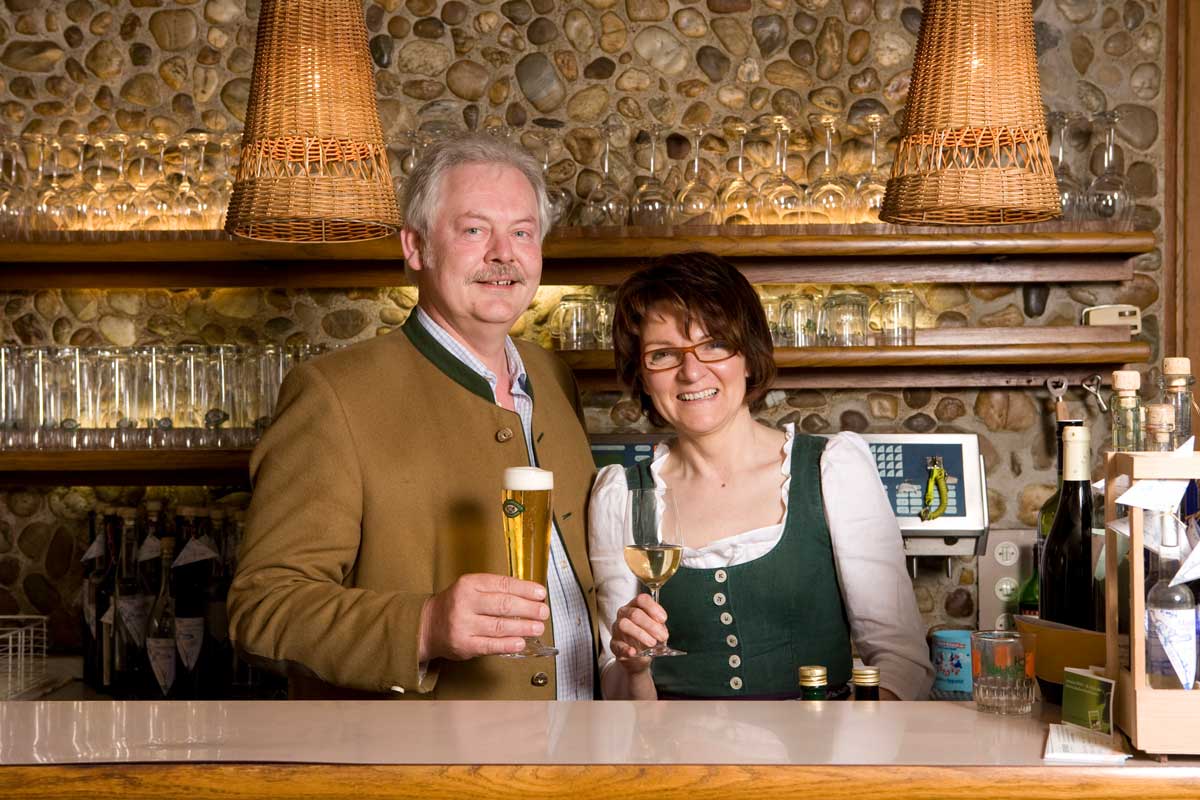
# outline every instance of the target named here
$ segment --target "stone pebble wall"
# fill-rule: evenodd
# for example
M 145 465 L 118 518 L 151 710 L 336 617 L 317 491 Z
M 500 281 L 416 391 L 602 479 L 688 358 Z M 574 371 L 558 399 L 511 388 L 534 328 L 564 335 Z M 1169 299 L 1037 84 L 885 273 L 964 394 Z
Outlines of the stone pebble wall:
M 364 3 L 382 122 L 389 138 L 418 127 L 509 125 L 527 134 L 553 130 L 551 179 L 584 195 L 598 179 L 601 122 L 620 122 L 614 169 L 623 180 L 648 163 L 648 139 L 637 131 L 653 122 L 679 129 L 703 121 L 716 127 L 701 145 L 707 170 L 719 168 L 732 154 L 719 123 L 777 112 L 803 122 L 818 111 L 838 114 L 843 122 L 839 151 L 844 170 L 853 172 L 867 158 L 866 115 L 883 113 L 889 149 L 903 113 L 921 11 L 917 0 L 377 0 Z M 245 113 L 258 7 L 256 0 L 5 0 L 0 19 L 0 121 L 14 131 L 69 132 L 223 130 L 238 128 Z M 249 289 L 112 291 L 78 290 L 0 293 L 3 339 L 23 343 L 346 342 L 387 332 L 404 320 L 416 299 L 409 288 L 294 291 Z M 1125 114 L 1119 131 L 1122 165 L 1138 203 L 1136 226 L 1162 235 L 1164 7 L 1162 0 L 1033 0 L 1044 98 L 1048 107 L 1093 112 L 1114 107 Z M 763 419 L 812 431 L 964 431 L 980 433 L 987 460 L 991 517 L 995 527 L 1030 527 L 1053 482 L 1053 443 L 1045 393 L 1019 390 L 775 391 Z M 50 613 L 55 643 L 67 647 L 74 638 L 86 512 L 97 497 L 132 499 L 143 489 L 26 488 L 0 493 L 0 612 Z M 1085 304 L 1131 301 L 1144 310 L 1144 337 L 1159 354 L 1161 254 L 1158 250 L 1135 260 L 1136 277 L 1126 284 L 1052 286 L 1046 308 L 1025 306 L 1019 286 L 954 284 L 919 287 L 922 327 L 1072 324 Z M 975 625 L 977 591 L 974 559 L 958 559 L 951 573 L 931 568 L 916 580 L 917 599 L 928 625 Z M 635 402 L 617 392 L 586 395 L 588 426 L 594 432 L 648 430 Z M 567 287 L 544 287 L 514 333 L 545 341 L 545 319 Z M 1099 171 L 1098 140 L 1085 125 L 1067 139 L 1076 175 Z M 811 171 L 817 162 L 808 132 L 791 137 L 793 172 Z M 676 180 L 690 147 L 685 138 L 671 135 L 663 140 L 669 180 Z M 747 150 L 758 167 L 767 165 L 771 150 L 765 139 L 750 139 Z M 1087 406 L 1096 443 L 1108 439 L 1105 422 L 1089 399 Z

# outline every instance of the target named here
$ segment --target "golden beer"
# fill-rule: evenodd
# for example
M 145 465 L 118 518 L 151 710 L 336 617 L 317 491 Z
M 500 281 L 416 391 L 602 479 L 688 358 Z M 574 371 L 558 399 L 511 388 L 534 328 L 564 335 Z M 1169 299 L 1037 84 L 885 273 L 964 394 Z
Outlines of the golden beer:
M 514 467 L 505 470 L 501 508 L 510 577 L 546 585 L 552 520 L 553 472 L 532 467 Z M 544 645 L 535 637 L 526 637 L 526 649 L 518 656 L 538 656 L 555 655 L 558 650 Z

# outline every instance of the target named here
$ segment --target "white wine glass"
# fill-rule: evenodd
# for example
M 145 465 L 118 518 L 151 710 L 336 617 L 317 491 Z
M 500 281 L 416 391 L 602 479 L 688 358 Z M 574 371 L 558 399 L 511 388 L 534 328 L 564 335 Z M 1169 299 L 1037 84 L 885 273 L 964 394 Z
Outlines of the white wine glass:
M 658 604 L 660 588 L 675 574 L 681 563 L 683 544 L 674 498 L 669 488 L 665 487 L 629 488 L 626 499 L 625 516 L 626 543 L 624 549 L 625 561 L 640 583 L 649 589 L 653 600 Z M 671 647 L 664 642 L 659 642 L 637 653 L 638 657 L 686 656 L 686 652 Z

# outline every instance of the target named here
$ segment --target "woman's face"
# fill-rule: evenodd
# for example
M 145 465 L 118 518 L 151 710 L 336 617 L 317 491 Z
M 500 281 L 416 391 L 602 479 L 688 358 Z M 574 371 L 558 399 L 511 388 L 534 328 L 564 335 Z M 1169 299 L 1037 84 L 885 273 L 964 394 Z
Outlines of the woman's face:
M 745 356 L 738 354 L 720 361 L 703 362 L 693 353 L 685 353 L 679 367 L 661 370 L 648 370 L 642 362 L 642 382 L 660 415 L 682 435 L 699 436 L 719 430 L 730 423 L 744 407 L 748 374 Z M 688 347 L 715 338 L 694 321 L 690 331 L 684 331 L 683 316 L 668 304 L 657 304 L 650 309 L 640 327 L 642 354 L 659 348 Z

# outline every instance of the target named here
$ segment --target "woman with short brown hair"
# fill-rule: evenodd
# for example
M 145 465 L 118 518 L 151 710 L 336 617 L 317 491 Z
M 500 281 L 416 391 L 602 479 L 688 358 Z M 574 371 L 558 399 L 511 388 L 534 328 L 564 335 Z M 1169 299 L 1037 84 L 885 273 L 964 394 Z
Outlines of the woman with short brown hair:
M 597 587 L 602 646 L 602 688 L 607 698 L 782 698 L 799 696 L 796 671 L 801 664 L 827 667 L 831 697 L 845 696 L 853 647 L 865 662 L 881 669 L 882 696 L 911 699 L 925 696 L 933 678 L 912 588 L 906 572 L 899 530 L 866 442 L 851 432 L 823 438 L 777 429 L 754 420 L 776 375 L 770 333 L 755 290 L 727 260 L 702 252 L 661 257 L 627 279 L 617 293 L 613 335 L 618 374 L 639 398 L 652 423 L 674 427 L 675 438 L 656 447 L 653 458 L 630 468 L 608 466 L 598 474 L 590 509 L 590 556 Z M 626 488 L 637 485 L 670 486 L 684 537 L 683 565 L 660 591 L 660 604 L 641 592 L 624 561 Z M 668 637 L 686 656 L 651 660 L 635 653 Z

